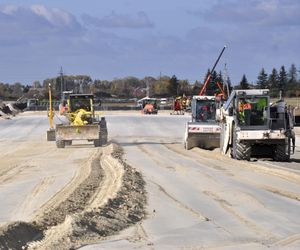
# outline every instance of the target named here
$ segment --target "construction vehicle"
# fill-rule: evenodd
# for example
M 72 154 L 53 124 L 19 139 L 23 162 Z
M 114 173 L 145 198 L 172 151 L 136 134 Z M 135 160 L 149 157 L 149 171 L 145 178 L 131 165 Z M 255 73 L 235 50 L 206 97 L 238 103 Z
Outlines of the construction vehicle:
M 223 154 L 228 154 L 233 158 L 240 160 L 250 160 L 251 156 L 264 157 L 271 157 L 277 161 L 289 161 L 291 153 L 295 150 L 295 135 L 293 129 L 293 121 L 291 112 L 287 108 L 285 103 L 282 99 L 271 105 L 270 103 L 269 90 L 265 89 L 248 89 L 246 90 L 234 90 L 221 110 L 220 116 L 221 130 L 220 149 Z
M 158 114 L 158 109 L 157 100 L 156 98 L 152 98 L 146 97 L 148 98 L 143 98 L 142 103 L 142 113 L 145 114 Z
M 62 98 L 62 100 L 60 104 L 59 105 L 59 114 L 62 115 L 63 115 L 68 112 L 68 108 L 67 106 L 68 102 L 67 101 L 71 93 L 72 94 L 73 94 L 73 90 L 69 91 L 63 91 Z
M 185 149 L 189 150 L 194 147 L 198 147 L 206 149 L 213 149 L 219 147 L 220 143 L 220 127 L 216 120 L 216 107 L 220 105 L 217 102 L 224 100 L 225 94 L 224 90 L 218 82 L 217 85 L 221 93 L 222 98 L 218 98 L 214 95 L 210 96 L 204 95 L 207 86 L 211 78 L 212 74 L 222 55 L 227 46 L 224 46 L 215 63 L 203 86 L 200 91 L 199 95 L 193 96 L 191 106 L 191 121 L 187 122 L 185 127 L 184 144 Z
M 194 147 L 198 147 L 206 149 L 213 149 L 219 147 L 220 141 L 220 127 L 215 119 L 216 111 L 216 100 L 215 96 L 193 96 L 191 110 L 192 108 L 192 121 L 187 122 L 186 126 L 184 142 L 184 147 L 188 150 Z
M 99 118 L 97 119 L 94 112 L 94 96 L 91 94 L 70 94 L 67 101 L 67 106 L 68 110 L 64 115 L 68 118 L 69 124 L 57 124 L 55 130 L 55 134 L 56 144 L 58 148 L 63 148 L 67 145 L 71 145 L 73 140 L 84 140 L 93 141 L 95 147 L 101 146 L 107 143 L 107 130 L 106 121 L 104 117 Z

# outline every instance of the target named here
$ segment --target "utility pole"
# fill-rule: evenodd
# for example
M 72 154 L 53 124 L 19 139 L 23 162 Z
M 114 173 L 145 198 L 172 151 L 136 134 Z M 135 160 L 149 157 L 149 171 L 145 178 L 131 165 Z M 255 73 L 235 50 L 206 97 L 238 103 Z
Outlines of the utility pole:
M 60 76 L 60 83 L 61 87 L 60 85 L 61 95 L 61 101 L 62 103 L 64 98 L 63 93 L 63 70 L 61 65 L 60 74 L 59 72 Z
M 160 71 L 159 83 L 161 86 L 161 75 L 162 75 Z
M 146 89 L 146 94 L 148 98 L 149 96 L 150 89 L 149 85 L 149 81 L 150 80 L 146 79 L 146 84 L 147 88 Z

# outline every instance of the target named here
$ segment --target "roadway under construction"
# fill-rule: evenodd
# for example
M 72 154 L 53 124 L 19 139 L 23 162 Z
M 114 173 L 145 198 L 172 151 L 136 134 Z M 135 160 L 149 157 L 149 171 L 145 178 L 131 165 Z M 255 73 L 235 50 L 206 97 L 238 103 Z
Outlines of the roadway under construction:
M 56 147 L 55 142 L 46 140 L 45 132 L 49 127 L 48 118 L 45 112 L 24 112 L 8 119 L 0 119 L 0 147 L 1 157 L 0 180 L 1 217 L 0 242 L 2 248 L 55 249 L 67 249 L 83 247 L 82 249 L 104 248 L 108 249 L 157 248 L 215 248 L 225 245 L 235 249 L 242 248 L 260 249 L 265 248 L 299 248 L 300 244 L 298 233 L 300 229 L 299 212 L 300 183 L 299 150 L 299 131 L 296 127 L 296 144 L 295 153 L 287 163 L 278 162 L 268 158 L 254 158 L 250 161 L 238 161 L 221 154 L 219 149 L 209 150 L 197 148 L 187 151 L 182 148 L 184 124 L 190 119 L 188 115 L 170 116 L 168 112 L 161 112 L 154 116 L 141 115 L 139 111 L 131 112 L 106 112 L 109 142 L 104 147 L 94 147 L 93 141 L 89 143 L 77 141 L 63 149 Z M 63 117 L 57 116 L 53 122 L 60 122 L 56 119 Z

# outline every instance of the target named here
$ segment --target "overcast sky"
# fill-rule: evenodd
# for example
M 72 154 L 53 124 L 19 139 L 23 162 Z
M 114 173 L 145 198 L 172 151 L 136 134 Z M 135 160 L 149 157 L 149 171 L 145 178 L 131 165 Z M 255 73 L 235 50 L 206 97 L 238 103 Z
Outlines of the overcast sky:
M 94 79 L 111 79 L 129 76 L 143 77 L 147 76 L 174 75 L 181 79 L 187 79 L 192 83 L 196 80 L 202 81 L 207 71 L 213 64 L 224 45 L 228 46 L 216 70 L 223 70 L 226 62 L 229 75 L 233 83 L 239 82 L 245 72 L 249 81 L 255 82 L 262 67 L 269 73 L 273 67 L 279 68 L 283 64 L 288 69 L 293 62 L 299 70 L 300 62 L 300 0 L 150 0 L 56 0 L 46 1 L 0 0 L 0 82 L 13 83 L 18 81 L 24 84 L 30 84 L 35 80 L 43 80 L 57 75 L 61 66 L 67 75 L 88 74 Z

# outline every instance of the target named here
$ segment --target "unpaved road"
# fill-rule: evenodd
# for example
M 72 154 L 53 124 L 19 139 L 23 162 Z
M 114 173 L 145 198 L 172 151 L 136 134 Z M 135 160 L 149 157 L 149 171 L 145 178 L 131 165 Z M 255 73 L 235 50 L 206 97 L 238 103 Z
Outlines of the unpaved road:
M 83 164 L 91 157 L 95 150 L 92 146 L 76 147 L 62 151 L 57 149 L 54 143 L 46 141 L 46 132 L 48 128 L 48 124 L 45 115 L 21 115 L 9 120 L 0 120 L 0 196 L 1 204 L 0 225 L 10 221 L 22 220 L 26 221 L 33 217 L 35 213 L 35 209 L 42 205 L 54 194 L 60 190 L 68 183 Z
M 143 219 L 145 215 L 146 196 L 145 183 L 140 173 L 122 161 L 122 151 L 120 147 L 111 143 L 102 148 L 94 148 L 92 143 L 80 142 L 62 150 L 57 149 L 54 142 L 47 142 L 45 138 L 47 127 L 46 116 L 24 114 L 11 120 L 0 121 L 0 129 L 3 133 L 0 150 L 2 159 L 0 169 L 1 182 L 0 191 L 2 196 L 1 211 L 3 215 L 0 227 L 0 249 L 64 249 L 77 248 L 85 244 L 99 241 L 104 237 L 114 234 Z
M 177 116 L 158 117 L 154 116 L 124 116 L 109 116 L 109 134 L 114 139 L 125 149 L 127 163 L 141 171 L 147 184 L 148 198 L 148 218 L 138 225 L 127 230 L 117 236 L 93 246 L 87 246 L 82 249 L 131 249 L 135 248 L 156 249 L 172 249 L 176 248 L 187 249 L 217 248 L 236 249 L 246 248 L 250 249 L 273 248 L 300 248 L 300 167 L 299 160 L 293 159 L 291 163 L 277 163 L 270 161 L 244 162 L 236 161 L 220 155 L 218 151 L 208 151 L 197 149 L 189 151 L 183 150 L 182 141 L 184 126 L 187 117 Z M 297 146 L 295 158 L 300 159 L 300 147 Z
M 300 248 L 300 163 L 300 147 L 296 147 L 296 154 L 290 163 L 276 163 L 269 160 L 249 162 L 236 161 L 220 155 L 218 151 L 207 151 L 196 149 L 189 151 L 183 150 L 182 143 L 184 124 L 188 117 L 163 115 L 155 116 L 146 116 L 125 113 L 116 115 L 107 115 L 109 138 L 121 145 L 125 153 L 123 157 L 128 164 L 141 172 L 145 180 L 148 200 L 146 208 L 147 218 L 113 236 L 107 237 L 96 244 L 83 247 L 81 249 L 130 249 L 134 248 L 151 249 L 172 249 L 176 248 L 187 249 L 216 248 L 229 249 Z M 8 222 L 17 220 L 28 221 L 38 217 L 50 198 L 54 195 L 61 192 L 70 183 L 82 183 L 75 178 L 98 151 L 90 145 L 76 145 L 57 150 L 54 143 L 45 141 L 45 132 L 48 127 L 45 116 L 24 115 L 0 122 L 0 194 L 1 204 L 0 223 L 3 225 Z M 73 224 L 67 222 L 58 231 L 69 230 Z M 51 235 L 55 235 L 55 230 L 48 232 L 51 246 Z M 95 203 L 93 207 L 102 206 Z M 93 215 L 100 216 L 100 212 Z M 100 197 L 103 192 L 98 192 Z

